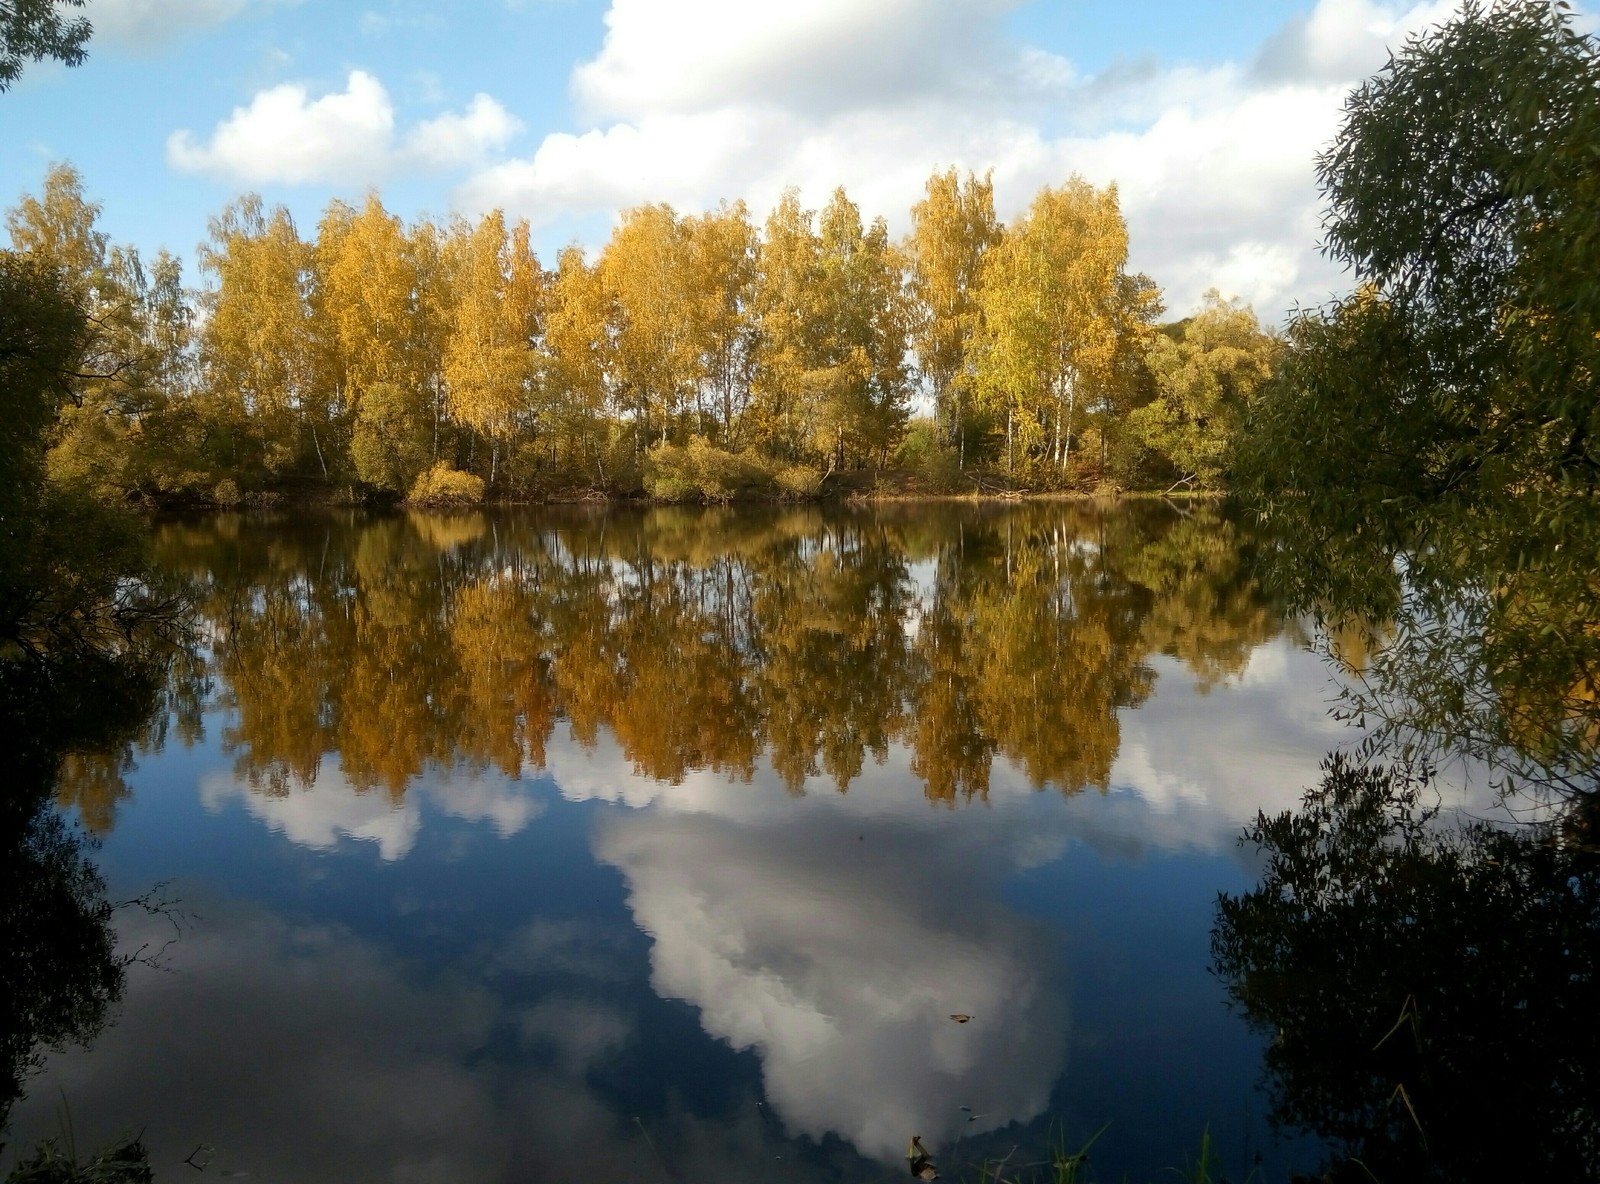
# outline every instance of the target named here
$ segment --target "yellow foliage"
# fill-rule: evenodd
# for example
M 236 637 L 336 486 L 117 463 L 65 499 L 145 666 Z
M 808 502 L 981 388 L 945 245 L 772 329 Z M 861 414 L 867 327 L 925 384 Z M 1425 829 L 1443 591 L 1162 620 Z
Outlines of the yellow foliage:
M 476 505 L 482 502 L 485 488 L 483 479 L 475 475 L 459 471 L 440 461 L 419 477 L 408 494 L 407 501 L 411 505 L 447 507 Z

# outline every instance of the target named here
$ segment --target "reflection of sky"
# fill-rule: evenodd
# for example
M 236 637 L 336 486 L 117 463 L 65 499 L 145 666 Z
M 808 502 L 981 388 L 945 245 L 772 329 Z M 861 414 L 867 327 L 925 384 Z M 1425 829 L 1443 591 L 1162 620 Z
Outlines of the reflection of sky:
M 335 850 L 343 837 L 375 843 L 384 861 L 402 858 L 413 848 L 421 822 L 422 797 L 450 818 L 489 823 L 502 838 L 517 834 L 542 812 L 543 807 L 520 783 L 497 774 L 422 779 L 397 802 L 383 791 L 353 787 L 329 762 L 321 767 L 313 783 L 278 794 L 260 793 L 222 769 L 205 774 L 199 785 L 201 803 L 213 814 L 232 801 L 296 844 L 321 850 Z
M 986 1114 L 982 1129 L 1031 1119 L 1044 1110 L 1065 1050 L 1066 1006 L 1046 935 L 1005 910 L 981 862 L 957 858 L 939 836 L 853 820 L 834 811 L 806 811 L 792 822 L 750 827 L 704 814 L 639 814 L 605 819 L 597 835 L 597 854 L 625 874 L 634 919 L 653 940 L 651 983 L 660 994 L 694 1003 L 709 1034 L 760 1054 L 766 1097 L 790 1130 L 817 1139 L 836 1132 L 868 1155 L 888 1159 L 904 1149 L 909 1134 L 954 1135 L 964 1103 Z M 975 1016 L 967 1025 L 951 1021 L 952 1012 Z
M 821 778 L 793 797 L 763 763 L 748 784 L 701 772 L 671 786 L 639 777 L 608 735 L 587 751 L 556 729 L 545 780 L 429 773 L 400 799 L 354 792 L 334 770 L 280 798 L 251 792 L 214 748 L 149 756 L 135 778 L 136 795 L 103 852 L 116 891 L 176 874 L 199 919 L 172 952 L 171 974 L 137 972 L 123 1019 L 90 1053 L 61 1056 L 16 1116 L 19 1142 L 51 1131 L 56 1086 L 66 1091 L 82 1139 L 144 1125 L 167 1173 L 198 1142 L 218 1147 L 218 1166 L 277 1180 L 648 1179 L 665 1162 L 677 1179 L 768 1179 L 873 1178 L 916 1132 L 950 1159 L 1060 1121 L 1086 1136 L 1114 1116 L 1131 1165 L 1140 1122 L 1160 1127 L 1147 1141 L 1152 1169 L 1181 1161 L 1201 1124 L 1260 1133 L 1247 1111 L 1257 1054 L 1203 968 L 1214 894 L 1248 886 L 1251 865 L 1236 836 L 1255 811 L 1289 809 L 1344 731 L 1326 720 L 1324 667 L 1280 640 L 1260 649 L 1238 681 L 1202 696 L 1181 664 L 1156 657 L 1157 693 L 1140 709 L 1121 712 L 1122 746 L 1107 795 L 1033 790 L 1022 773 L 997 764 L 986 804 L 931 805 L 898 746 L 841 794 Z

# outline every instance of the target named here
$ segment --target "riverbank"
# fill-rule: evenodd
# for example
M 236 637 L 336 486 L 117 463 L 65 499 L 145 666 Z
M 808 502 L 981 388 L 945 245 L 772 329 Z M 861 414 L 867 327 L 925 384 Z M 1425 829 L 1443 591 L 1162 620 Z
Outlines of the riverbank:
M 1227 497 L 1227 491 L 1178 488 L 1129 489 L 1103 482 L 1091 488 L 1040 488 L 1009 484 L 1002 475 L 983 474 L 968 478 L 969 488 L 933 488 L 917 475 L 888 469 L 828 475 L 813 494 L 800 494 L 776 488 L 743 489 L 726 496 L 708 495 L 700 490 L 685 490 L 668 497 L 639 487 L 562 486 L 455 492 L 427 497 L 409 497 L 357 485 L 296 481 L 244 492 L 224 481 L 210 496 L 189 491 L 176 495 L 150 494 L 141 499 L 146 508 L 162 512 L 202 510 L 255 511 L 343 508 L 389 509 L 396 508 L 455 510 L 471 508 L 553 505 L 659 506 L 676 505 L 772 505 L 902 503 L 906 504 L 1117 501 L 1130 500 L 1211 501 Z

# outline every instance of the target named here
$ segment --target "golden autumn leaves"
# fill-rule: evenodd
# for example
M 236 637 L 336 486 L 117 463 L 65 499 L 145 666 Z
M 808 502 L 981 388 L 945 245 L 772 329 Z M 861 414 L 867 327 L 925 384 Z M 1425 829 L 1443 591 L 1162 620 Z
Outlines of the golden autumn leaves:
M 61 166 L 9 218 L 14 244 L 73 279 L 96 323 L 121 327 L 106 339 L 107 399 L 58 435 L 57 456 L 117 494 L 209 496 L 225 480 L 242 492 L 306 484 L 407 492 L 462 471 L 500 495 L 576 486 L 626 494 L 649 486 L 650 449 L 698 448 L 723 465 L 805 476 L 793 488 L 813 492 L 833 471 L 928 464 L 1004 471 L 1011 480 L 1056 486 L 1114 477 L 1123 485 L 1172 476 L 1215 485 L 1242 405 L 1272 366 L 1272 343 L 1248 311 L 1215 299 L 1199 319 L 1224 352 L 1186 340 L 1188 321 L 1159 332 L 1160 295 L 1147 277 L 1127 273 L 1128 237 L 1114 187 L 1101 189 L 1077 178 L 1044 191 L 1008 226 L 997 220 L 989 179 L 934 173 L 903 241 L 894 241 L 883 218 L 867 221 L 841 188 L 817 211 L 787 192 L 759 228 L 742 202 L 687 216 L 661 203 L 627 210 L 593 258 L 570 246 L 547 268 L 534 254 L 529 226 L 495 211 L 475 220 L 403 222 L 372 193 L 358 206 L 332 201 L 308 239 L 285 209 L 245 195 L 213 219 L 199 257 L 207 288 L 186 294 L 171 258 L 146 277 L 133 253 L 109 246 L 75 172 Z M 929 399 L 932 423 L 908 441 L 907 426 L 919 389 Z

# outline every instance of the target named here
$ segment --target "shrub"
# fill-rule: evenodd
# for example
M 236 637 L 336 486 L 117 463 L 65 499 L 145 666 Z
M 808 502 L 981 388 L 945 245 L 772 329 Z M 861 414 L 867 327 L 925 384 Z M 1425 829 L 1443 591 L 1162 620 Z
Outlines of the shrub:
M 644 485 L 651 496 L 662 501 L 687 501 L 698 497 L 710 501 L 725 501 L 770 491 L 773 479 L 768 463 L 752 452 L 732 453 L 717 447 L 701 436 L 693 436 L 685 448 L 663 442 L 649 449 L 645 456 Z
M 919 418 L 911 423 L 895 455 L 895 464 L 912 478 L 915 488 L 927 493 L 948 493 L 971 487 L 964 478 L 957 449 L 939 442 L 936 425 L 928 418 Z
M 242 495 L 237 483 L 233 478 L 225 478 L 217 483 L 212 493 L 212 501 L 219 507 L 230 508 L 239 504 L 242 499 Z
M 814 499 L 820 494 L 823 478 L 823 474 L 813 467 L 804 465 L 795 465 L 783 469 L 777 474 L 775 481 L 784 498 L 805 499 Z
M 648 449 L 645 456 L 643 470 L 644 487 L 651 497 L 659 500 L 673 502 L 689 500 L 697 494 L 687 450 L 662 441 Z
M 482 503 L 485 486 L 483 478 L 454 469 L 442 461 L 424 472 L 413 485 L 407 499 L 411 505 L 441 507 L 464 507 Z

